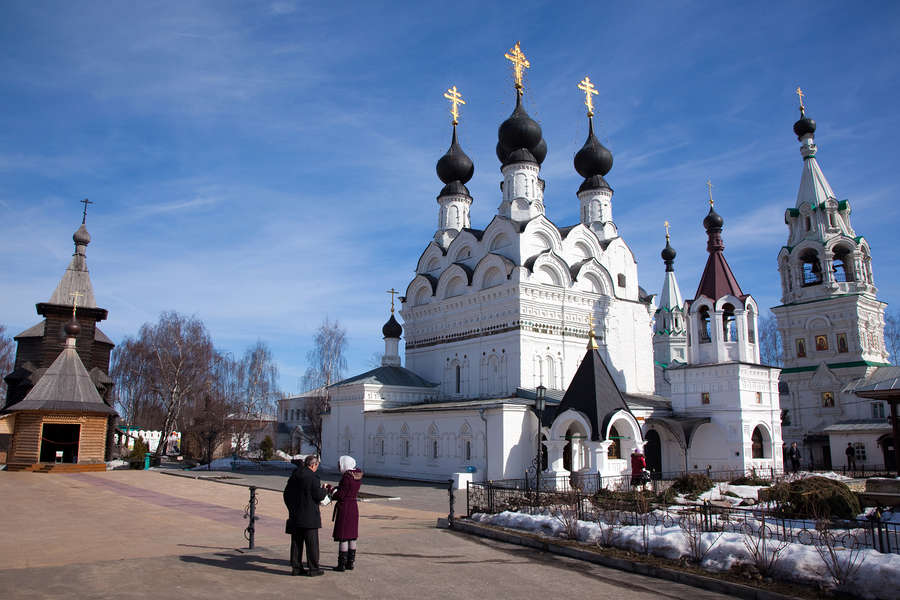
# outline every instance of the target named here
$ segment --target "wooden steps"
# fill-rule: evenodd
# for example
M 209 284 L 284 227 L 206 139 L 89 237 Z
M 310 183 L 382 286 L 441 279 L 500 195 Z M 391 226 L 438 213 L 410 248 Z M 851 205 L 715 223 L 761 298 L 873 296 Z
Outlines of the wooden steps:
M 32 464 L 22 463 L 9 463 L 6 470 L 11 472 L 18 471 L 29 471 L 39 473 L 67 473 L 90 472 L 105 472 L 107 469 L 105 463 L 80 464 L 64 463 L 36 463 Z

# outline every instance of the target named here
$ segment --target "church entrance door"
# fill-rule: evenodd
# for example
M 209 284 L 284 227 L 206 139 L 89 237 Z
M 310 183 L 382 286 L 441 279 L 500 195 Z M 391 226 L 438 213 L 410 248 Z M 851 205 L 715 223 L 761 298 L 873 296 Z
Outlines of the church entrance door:
M 74 424 L 44 424 L 42 429 L 40 451 L 40 462 L 52 463 L 57 461 L 67 463 L 77 463 L 80 434 L 80 425 Z
M 645 458 L 647 463 L 647 467 L 656 477 L 662 471 L 661 440 L 657 431 L 650 429 L 646 435 L 646 442 L 644 450 Z

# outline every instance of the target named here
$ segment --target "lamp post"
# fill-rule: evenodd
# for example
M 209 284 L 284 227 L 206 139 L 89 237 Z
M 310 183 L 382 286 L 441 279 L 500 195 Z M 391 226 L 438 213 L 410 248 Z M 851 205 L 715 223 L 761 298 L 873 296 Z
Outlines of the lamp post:
M 541 435 L 542 416 L 545 406 L 545 399 L 546 387 L 541 384 L 536 388 L 535 409 L 537 417 L 537 452 L 535 461 L 536 469 L 536 487 L 539 496 L 540 484 L 540 475 L 542 468 L 542 458 Z

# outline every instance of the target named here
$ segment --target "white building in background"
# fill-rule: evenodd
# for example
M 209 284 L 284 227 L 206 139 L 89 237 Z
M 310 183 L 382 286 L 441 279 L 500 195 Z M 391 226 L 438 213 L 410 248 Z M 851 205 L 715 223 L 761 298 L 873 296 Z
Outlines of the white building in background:
M 885 465 L 890 432 L 887 403 L 856 397 L 854 390 L 876 376 L 879 367 L 887 366 L 888 356 L 884 339 L 884 312 L 886 304 L 878 300 L 873 275 L 871 251 L 865 238 L 855 232 L 851 224 L 849 200 L 838 200 L 817 162 L 817 147 L 814 141 L 816 126 L 801 106 L 801 119 L 794 124 L 794 131 L 800 140 L 803 169 L 796 204 L 784 212 L 789 237 L 777 256 L 781 276 L 782 304 L 773 308 L 783 344 L 784 364 L 781 381 L 786 393 L 782 407 L 785 411 L 784 437 L 788 443 L 795 441 L 805 448 L 804 459 L 816 465 L 830 468 L 847 466 L 845 452 L 848 442 L 855 448 L 857 466 Z
M 324 388 L 320 387 L 300 394 L 283 396 L 278 402 L 277 417 L 278 421 L 277 428 L 276 447 L 291 454 L 308 454 L 315 453 L 315 447 L 310 443 L 311 427 L 309 415 L 310 405 L 317 406 L 321 404 L 321 400 L 328 397 Z
M 473 200 L 466 186 L 475 168 L 459 144 L 455 121 L 449 151 L 437 162 L 437 173 L 444 185 L 438 196 L 438 228 L 417 262 L 416 273 L 401 300 L 402 329 L 393 314 L 383 328 L 386 350 L 382 366 L 329 387 L 331 412 L 323 419 L 323 463 L 335 465 L 340 454 L 352 454 L 367 473 L 444 481 L 457 472 L 475 469 L 477 479 L 521 478 L 537 456 L 538 421 L 532 409 L 538 387 L 546 388 L 548 405 L 539 428 L 545 455 L 541 468 L 547 475 L 598 474 L 606 476 L 628 474 L 630 451 L 645 446 L 652 470 L 780 468 L 782 463 L 776 368 L 760 365 L 756 334 L 758 309 L 752 297 L 743 293 L 722 254 L 722 219 L 712 209 L 704 222 L 709 236 L 710 259 L 694 300 L 683 302 L 671 266 L 675 253 L 668 244 L 663 256 L 667 266 L 661 306 L 639 286 L 636 260 L 613 220 L 613 191 L 605 179 L 613 164 L 612 154 L 595 138 L 589 104 L 587 141 L 574 157 L 575 170 L 585 179 L 576 192 L 580 222 L 560 227 L 546 217 L 541 165 L 548 151 L 540 126 L 524 111 L 521 87 L 517 85 L 516 108 L 499 129 L 497 155 L 501 163 L 501 195 L 497 213 L 485 229 L 471 228 L 469 213 Z M 401 366 L 398 343 L 405 330 L 406 367 Z

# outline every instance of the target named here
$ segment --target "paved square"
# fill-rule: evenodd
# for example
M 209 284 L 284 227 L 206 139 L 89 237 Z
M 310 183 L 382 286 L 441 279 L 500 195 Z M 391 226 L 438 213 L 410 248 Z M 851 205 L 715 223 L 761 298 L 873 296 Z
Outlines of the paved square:
M 436 487 L 386 483 L 364 486 L 369 493 L 401 496 L 401 500 L 382 500 L 360 503 L 360 542 L 356 571 L 337 573 L 327 570 L 336 564 L 336 545 L 330 539 L 331 507 L 323 508 L 322 564 L 327 574 L 320 578 L 289 577 L 288 538 L 283 532 L 286 513 L 279 491 L 259 490 L 256 550 L 250 552 L 241 532 L 247 523 L 242 516 L 249 497 L 247 487 L 143 471 L 114 471 L 105 473 L 58 475 L 0 472 L 0 494 L 6 506 L 0 517 L 5 542 L 0 549 L 0 589 L 4 598 L 236 598 L 261 597 L 346 598 L 541 598 L 565 596 L 627 599 L 674 598 L 711 599 L 725 596 L 436 528 L 436 518 L 447 514 L 419 507 L 446 505 L 446 492 Z M 464 492 L 458 500 L 464 508 Z

